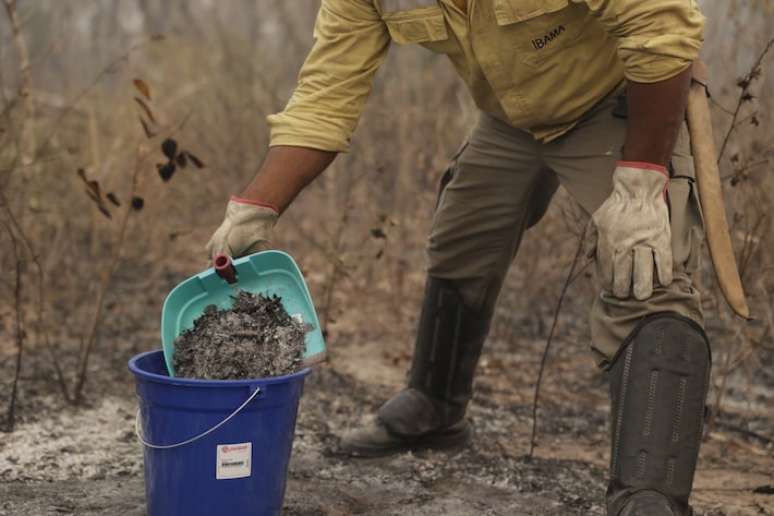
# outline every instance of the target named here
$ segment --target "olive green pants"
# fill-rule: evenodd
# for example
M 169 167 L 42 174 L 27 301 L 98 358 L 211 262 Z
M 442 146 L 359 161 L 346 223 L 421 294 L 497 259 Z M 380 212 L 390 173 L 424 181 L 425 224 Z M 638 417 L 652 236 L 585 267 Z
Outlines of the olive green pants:
M 536 142 L 530 135 L 483 112 L 468 141 L 458 152 L 443 178 L 428 245 L 429 275 L 454 280 L 467 303 L 474 308 L 491 312 L 510 264 L 517 253 L 523 232 L 540 220 L 560 183 L 588 214 L 594 213 L 612 191 L 611 179 L 625 140 L 627 120 L 620 98 L 612 95 L 585 116 L 572 131 L 549 143 Z M 633 298 L 619 299 L 603 291 L 595 298 L 590 315 L 592 349 L 599 365 L 607 365 L 639 320 L 656 312 L 674 311 L 703 325 L 699 294 L 691 283 L 691 273 L 697 270 L 703 229 L 687 129 L 683 124 L 670 166 L 671 178 L 668 193 L 670 210 L 674 264 L 674 282 L 668 287 L 656 287 L 650 299 L 639 301 Z M 530 259 L 555 259 L 537 256 Z

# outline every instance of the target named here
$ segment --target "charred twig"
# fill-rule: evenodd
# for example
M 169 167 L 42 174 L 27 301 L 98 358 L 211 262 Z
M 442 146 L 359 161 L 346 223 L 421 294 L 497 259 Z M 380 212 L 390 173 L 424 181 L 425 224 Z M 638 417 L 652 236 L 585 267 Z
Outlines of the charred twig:
M 749 175 L 751 170 L 755 169 L 764 165 L 768 165 L 772 160 L 772 158 L 767 158 L 750 163 L 746 164 L 737 170 L 732 173 L 722 176 L 721 179 L 725 181 L 731 181 L 732 187 L 740 178 L 745 178 Z
M 717 420 L 720 413 L 723 400 L 726 390 L 728 379 L 740 364 L 756 351 L 760 347 L 753 344 L 746 349 L 737 353 L 736 357 L 731 358 L 731 351 L 726 353 L 724 366 L 721 372 L 721 382 L 718 388 L 710 415 L 705 434 L 708 438 L 718 428 L 723 427 L 722 423 Z
M 340 254 L 343 243 L 343 236 L 349 220 L 349 204 L 347 203 L 340 218 L 333 244 L 333 263 L 328 283 L 326 286 L 321 321 L 322 329 L 327 330 L 330 317 L 335 289 L 344 266 L 340 257 Z
M 335 290 L 338 285 L 340 276 L 346 273 L 345 265 L 341 257 L 344 244 L 344 238 L 346 230 L 349 226 L 350 214 L 352 209 L 352 205 L 349 201 L 356 183 L 365 177 L 364 175 L 356 176 L 350 172 L 347 176 L 343 198 L 347 200 L 343 206 L 336 230 L 333 236 L 332 261 L 332 267 L 329 279 L 325 289 L 324 299 L 322 311 L 321 324 L 324 332 L 326 331 L 330 318 Z
M 292 213 L 287 213 L 284 217 L 286 222 L 293 225 L 294 229 L 304 241 L 310 245 L 319 252 L 320 256 L 326 260 L 330 264 L 335 266 L 341 259 L 326 245 L 323 240 L 316 238 L 316 234 L 305 229 L 298 219 L 294 218 Z M 341 268 L 339 270 L 340 277 L 344 277 L 348 280 L 353 280 L 352 274 L 345 269 Z M 354 286 L 355 282 L 351 282 Z M 342 265 L 339 262 L 339 267 Z
M 718 162 L 719 164 L 724 154 L 731 135 L 738 125 L 737 120 L 742 106 L 753 98 L 749 91 L 750 86 L 754 80 L 760 76 L 761 70 L 761 65 L 763 60 L 774 45 L 774 38 L 772 38 L 763 49 L 752 66 L 749 73 L 738 82 L 738 84 L 741 90 L 730 123 L 729 127 L 723 139 L 718 156 Z
M 83 400 L 83 392 L 86 380 L 91 353 L 94 347 L 102 320 L 102 312 L 107 292 L 113 277 L 121 261 L 127 233 L 128 223 L 134 209 L 130 203 L 124 209 L 113 247 L 112 253 L 100 279 L 94 309 L 88 332 L 81 342 L 79 350 L 79 360 L 75 386 L 72 397 L 73 402 L 79 405 Z M 135 162 L 131 177 L 131 184 L 128 197 L 131 199 L 135 198 L 138 191 L 140 173 L 154 157 L 154 152 L 143 152 L 141 143 L 137 150 Z M 190 113 L 166 133 L 170 136 L 175 134 L 185 126 L 191 115 Z
M 85 384 L 90 356 L 94 346 L 102 317 L 102 310 L 106 294 L 114 274 L 117 269 L 123 254 L 123 250 L 128 224 L 132 211 L 132 206 L 126 206 L 113 247 L 113 251 L 107 266 L 101 277 L 96 298 L 94 311 L 87 335 L 83 342 L 81 349 L 75 387 L 73 393 L 73 400 L 77 405 L 83 401 L 83 391 Z M 144 159 L 138 154 L 132 176 L 130 199 L 136 195 L 139 175 Z
M 721 376 L 731 375 L 737 368 L 752 356 L 756 352 L 762 349 L 766 349 L 763 344 L 769 337 L 771 330 L 771 325 L 767 325 L 761 336 L 757 339 L 747 338 L 748 345 L 734 356 L 728 359 L 728 364 L 725 368 L 718 371 Z M 729 352 L 728 357 L 732 356 Z
M 764 232 L 762 229 L 763 223 L 768 221 L 768 216 L 761 213 L 751 229 L 745 232 L 743 248 L 740 254 L 739 265 L 739 273 L 741 278 L 744 279 L 750 262 L 759 246 L 757 244 L 761 239 Z
M 552 325 L 547 338 L 541 360 L 535 387 L 532 408 L 532 428 L 530 440 L 530 446 L 528 456 L 532 459 L 536 443 L 538 420 L 537 414 L 538 412 L 540 390 L 547 359 L 558 322 L 558 320 L 566 294 L 570 286 L 580 273 L 576 275 L 575 271 L 583 253 L 585 240 L 588 228 L 579 237 L 576 251 L 554 311 Z M 591 263 L 590 261 L 581 268 L 581 273 Z
M 720 111 L 724 113 L 732 116 L 734 115 L 734 111 L 724 106 L 713 97 L 711 97 L 708 99 L 710 103 L 717 107 Z
M 716 427 L 717 421 L 717 417 L 720 412 L 723 399 L 726 391 L 727 383 L 732 371 L 729 367 L 731 360 L 731 352 L 730 350 L 725 353 L 724 362 L 722 369 L 724 373 L 721 378 L 720 385 L 717 389 L 709 420 L 707 424 L 707 429 L 705 434 L 708 438 L 710 436 Z
M 232 337 L 243 338 L 256 338 L 260 336 L 261 334 L 257 331 L 236 331 L 231 334 Z
M 25 336 L 22 303 L 23 263 L 16 236 L 11 228 L 8 224 L 3 223 L 11 242 L 11 246 L 15 260 L 14 307 L 15 305 L 15 337 L 17 348 L 13 378 L 10 398 L 6 414 L 6 423 L 4 431 L 11 432 L 14 430 L 15 422 L 16 403 L 18 391 L 18 386 L 21 370 Z
M 42 339 L 50 359 L 61 391 L 65 401 L 70 401 L 67 385 L 58 357 L 58 346 L 51 341 L 46 320 L 45 272 L 39 256 L 21 225 L 16 218 L 1 187 L 0 190 L 0 201 L 10 222 L 9 232 L 14 231 L 20 241 L 25 248 L 35 268 L 37 295 L 37 319 L 36 324 L 38 337 Z
M 774 438 L 763 435 L 726 421 L 717 420 L 716 425 L 719 429 L 737 433 L 756 440 L 765 445 L 774 443 Z
M 725 350 L 712 405 L 706 435 L 709 436 L 718 425 L 717 417 L 721 410 L 730 375 L 759 350 L 765 349 L 763 337 L 757 342 L 746 336 L 738 323 L 734 323 L 735 333 L 731 344 Z M 753 102 L 755 98 L 751 91 L 752 84 L 761 77 L 764 59 L 774 46 L 774 38 L 771 38 L 760 52 L 747 73 L 736 82 L 739 92 L 729 125 L 723 137 L 717 159 L 718 164 L 722 161 L 731 138 L 735 131 L 747 120 L 757 125 L 755 114 L 749 117 L 741 117 L 742 107 L 747 103 Z M 751 225 L 752 213 L 747 213 L 743 216 L 735 213 L 733 226 L 744 223 L 744 242 L 738 259 L 740 276 L 744 278 L 746 273 L 752 266 L 758 250 L 763 248 L 760 242 L 767 229 L 767 214 L 763 213 Z M 750 170 L 767 163 L 768 159 L 763 161 L 753 159 L 743 164 L 737 164 L 738 158 L 734 156 L 730 159 L 736 168 L 734 172 L 723 176 L 722 180 L 728 180 L 732 187 L 748 179 Z M 745 212 L 753 203 L 745 203 Z M 768 335 L 768 326 L 764 335 Z

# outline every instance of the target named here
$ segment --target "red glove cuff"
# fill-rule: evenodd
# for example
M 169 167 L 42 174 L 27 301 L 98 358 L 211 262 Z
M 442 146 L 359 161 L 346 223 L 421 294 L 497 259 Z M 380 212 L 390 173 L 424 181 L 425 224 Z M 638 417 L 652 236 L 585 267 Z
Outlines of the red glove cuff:
M 232 195 L 230 199 L 231 201 L 240 203 L 245 204 L 249 204 L 262 207 L 269 208 L 279 214 L 279 209 L 275 205 L 268 203 L 238 197 Z
M 644 169 L 656 171 L 664 175 L 669 179 L 669 174 L 667 170 L 664 166 L 647 162 L 631 161 L 618 161 L 616 166 Z
M 639 169 L 652 170 L 660 173 L 665 176 L 667 180 L 664 186 L 663 193 L 664 200 L 667 200 L 668 190 L 670 177 L 667 168 L 661 165 L 646 162 L 630 161 L 624 161 L 622 160 L 617 162 L 617 166 L 622 167 L 626 167 Z

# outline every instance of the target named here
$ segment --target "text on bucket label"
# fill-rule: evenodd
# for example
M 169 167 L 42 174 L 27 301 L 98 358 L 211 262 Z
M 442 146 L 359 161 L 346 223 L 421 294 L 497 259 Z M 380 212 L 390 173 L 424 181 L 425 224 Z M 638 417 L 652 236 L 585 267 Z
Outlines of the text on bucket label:
M 216 479 L 231 479 L 249 477 L 251 474 L 251 459 L 252 443 L 246 443 L 217 445 L 216 474 Z

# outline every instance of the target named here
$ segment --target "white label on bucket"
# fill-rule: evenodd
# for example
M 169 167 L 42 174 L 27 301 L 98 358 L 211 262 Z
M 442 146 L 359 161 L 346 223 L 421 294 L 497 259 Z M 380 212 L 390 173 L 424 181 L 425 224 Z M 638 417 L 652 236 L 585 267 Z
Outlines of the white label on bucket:
M 244 443 L 219 445 L 217 447 L 216 479 L 231 479 L 249 477 L 251 474 L 251 458 L 252 442 Z

